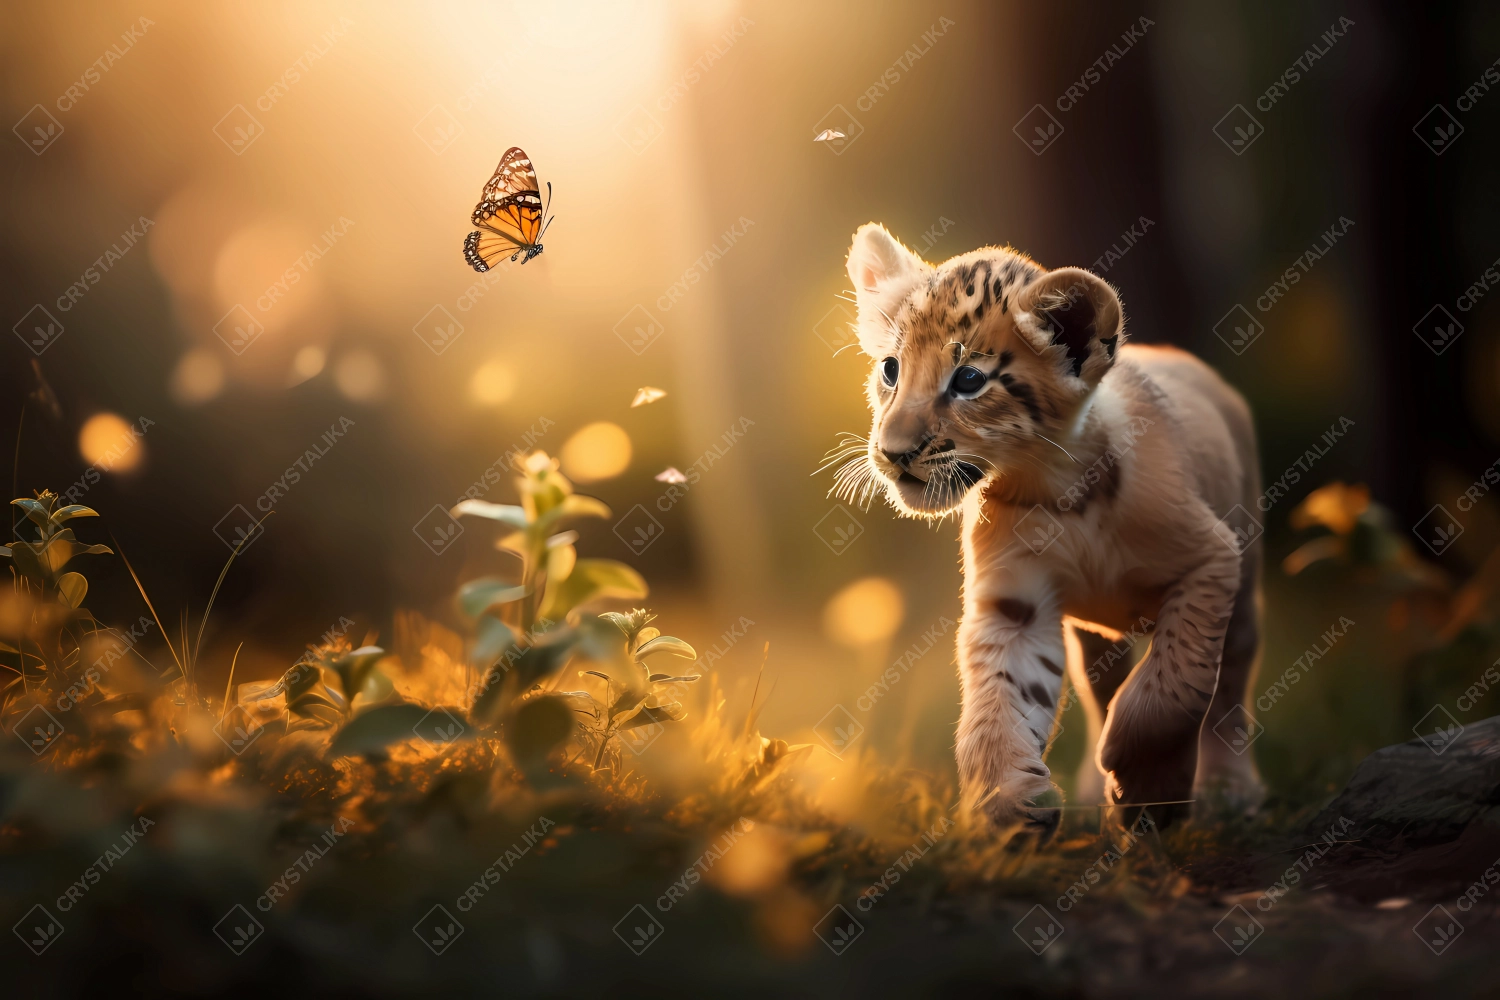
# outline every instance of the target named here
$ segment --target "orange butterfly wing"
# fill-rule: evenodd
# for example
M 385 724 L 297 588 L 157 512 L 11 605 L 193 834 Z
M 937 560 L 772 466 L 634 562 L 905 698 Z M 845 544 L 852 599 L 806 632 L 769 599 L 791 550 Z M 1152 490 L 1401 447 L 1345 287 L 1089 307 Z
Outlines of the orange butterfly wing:
M 530 159 L 520 147 L 511 147 L 503 156 L 492 177 L 486 185 L 471 219 L 475 225 L 490 230 L 523 248 L 533 246 L 538 239 L 542 223 L 543 204 L 535 171 Z

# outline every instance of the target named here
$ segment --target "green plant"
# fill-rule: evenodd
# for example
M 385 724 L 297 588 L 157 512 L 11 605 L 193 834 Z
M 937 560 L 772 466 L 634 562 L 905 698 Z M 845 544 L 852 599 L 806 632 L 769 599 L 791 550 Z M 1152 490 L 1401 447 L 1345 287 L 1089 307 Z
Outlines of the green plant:
M 517 578 L 484 577 L 462 584 L 455 598 L 458 611 L 472 632 L 467 661 L 480 674 L 465 710 L 450 710 L 466 717 L 471 731 L 490 731 L 503 736 L 517 763 L 535 779 L 547 754 L 571 736 L 574 715 L 566 701 L 541 689 L 576 656 L 609 664 L 624 654 L 625 636 L 617 626 L 581 612 L 585 604 L 604 599 L 640 599 L 648 594 L 644 579 L 631 567 L 611 559 L 578 558 L 575 546 L 578 534 L 564 526 L 580 517 L 609 518 L 610 510 L 602 501 L 575 493 L 553 458 L 538 450 L 523 460 L 516 483 L 521 503 L 513 506 L 466 499 L 451 509 L 453 517 L 480 517 L 510 529 L 496 541 L 497 548 L 520 559 Z M 375 706 L 348 721 L 333 743 L 333 752 L 370 752 L 411 735 L 412 706 L 393 703 Z M 329 696 L 312 681 L 288 695 L 302 700 L 310 714 L 329 714 Z
M 82 505 L 74 504 L 57 507 L 58 496 L 45 489 L 33 498 L 18 498 L 12 501 L 36 527 L 38 538 L 32 542 L 18 541 L 9 546 L 0 546 L 0 556 L 10 557 L 21 580 L 45 598 L 59 598 L 74 609 L 80 609 L 88 588 L 87 579 L 79 572 L 62 570 L 75 556 L 85 554 L 114 554 L 107 545 L 80 543 L 70 527 L 63 527 L 66 522 L 77 517 L 98 517 L 97 511 Z
M 612 636 L 580 613 L 581 606 L 600 599 L 638 599 L 647 596 L 647 584 L 633 568 L 612 559 L 579 558 L 574 545 L 579 535 L 563 526 L 580 517 L 608 518 L 611 510 L 600 500 L 575 493 L 569 480 L 558 471 L 558 462 L 539 450 L 524 459 L 516 482 L 521 505 L 504 505 L 466 499 L 453 508 L 452 515 L 482 517 L 512 529 L 497 541 L 497 547 L 521 560 L 517 581 L 488 576 L 465 583 L 457 594 L 458 609 L 475 631 L 469 658 L 482 675 L 469 712 L 477 723 L 501 723 L 539 684 L 557 674 L 576 652 L 607 660 L 614 655 Z
M 7 638 L 15 643 L 0 641 L 0 655 L 17 660 L 17 667 L 6 666 L 17 674 L 2 690 L 7 704 L 18 686 L 28 690 L 33 679 L 50 688 L 58 687 L 78 665 L 84 638 L 79 626 L 87 622 L 89 635 L 99 631 L 93 615 L 83 606 L 89 583 L 82 573 L 66 569 L 77 555 L 114 553 L 106 545 L 81 543 L 67 522 L 79 517 L 98 517 L 95 510 L 79 504 L 58 505 L 59 496 L 45 489 L 33 498 L 16 498 L 11 504 L 21 509 L 35 534 L 33 540 L 20 539 L 0 548 L 0 556 L 12 559 L 13 588 L 11 598 L 20 613 L 10 617 L 25 624 Z
M 274 683 L 262 689 L 247 685 L 240 698 L 241 703 L 257 703 L 284 696 L 286 712 L 299 718 L 288 726 L 289 731 L 304 728 L 325 728 L 345 723 L 353 716 L 355 699 L 362 696 L 361 707 L 399 701 L 392 681 L 377 665 L 387 655 L 383 648 L 371 645 L 351 650 L 345 644 L 310 649 Z
M 649 658 L 676 657 L 693 661 L 698 656 L 692 646 L 677 637 L 663 635 L 648 624 L 656 618 L 645 609 L 635 609 L 628 614 L 607 613 L 599 617 L 618 628 L 626 640 L 614 662 L 619 678 L 603 671 L 592 669 L 581 671 L 580 675 L 590 675 L 606 681 L 606 697 L 602 701 L 587 691 L 566 692 L 563 696 L 575 701 L 574 711 L 590 721 L 584 723 L 584 745 L 593 751 L 593 765 L 597 770 L 603 767 L 607 756 L 619 759 L 619 734 L 647 726 L 681 722 L 686 714 L 679 701 L 666 701 L 668 686 L 698 681 L 701 675 L 679 676 L 661 672 L 653 673 L 644 662 Z
M 84 640 L 106 637 L 123 640 L 119 632 L 100 625 L 82 603 L 88 592 L 88 580 L 79 572 L 66 569 L 76 555 L 117 553 L 106 545 L 81 543 L 66 522 L 75 518 L 100 516 L 94 509 L 78 504 L 57 505 L 61 497 L 45 489 L 33 498 L 17 498 L 11 504 L 22 510 L 36 533 L 35 540 L 19 540 L 0 548 L 0 556 L 12 558 L 13 584 L 11 599 L 18 603 L 23 614 L 6 616 L 25 621 L 27 626 L 14 636 L 16 645 L 0 640 L 0 657 L 18 658 L 17 676 L 5 686 L 0 707 L 9 702 L 17 685 L 30 688 L 29 661 L 48 689 L 60 689 L 69 682 L 86 689 L 99 680 L 97 670 L 85 669 L 82 678 L 77 677 Z M 141 580 L 121 550 L 120 555 L 164 639 L 175 663 L 160 671 L 136 650 L 133 638 L 123 641 L 124 647 L 156 672 L 156 683 L 179 683 L 178 704 L 203 703 L 196 686 L 196 666 L 204 633 L 216 597 L 229 570 L 244 545 L 243 539 L 232 551 L 207 602 L 195 639 L 189 642 L 184 618 L 180 653 L 167 634 Z M 87 635 L 80 634 L 79 623 L 88 623 Z

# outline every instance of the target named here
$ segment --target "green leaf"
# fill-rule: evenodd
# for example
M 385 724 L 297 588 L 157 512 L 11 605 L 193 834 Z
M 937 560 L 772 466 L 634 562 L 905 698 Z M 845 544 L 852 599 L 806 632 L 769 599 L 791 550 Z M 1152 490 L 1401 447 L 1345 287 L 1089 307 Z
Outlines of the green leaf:
M 59 524 L 74 517 L 85 516 L 99 516 L 95 510 L 83 505 L 73 504 L 64 507 L 54 512 L 51 516 L 53 522 Z
M 644 579 L 632 568 L 618 561 L 603 559 L 579 559 L 567 579 L 557 587 L 550 603 L 540 613 L 547 618 L 557 620 L 562 618 L 570 611 L 590 601 L 601 599 L 643 599 L 649 591 Z
M 609 709 L 609 717 L 612 719 L 626 711 L 633 709 L 646 699 L 650 693 L 647 688 L 631 689 L 627 688 Z
M 505 740 L 519 762 L 537 762 L 568 739 L 573 727 L 573 713 L 562 699 L 554 696 L 543 696 L 526 701 L 518 708 L 506 727 Z
M 467 499 L 460 502 L 451 509 L 450 516 L 455 518 L 466 515 L 480 517 L 495 521 L 523 530 L 529 526 L 523 508 L 519 506 L 496 504 L 474 499 Z
M 555 582 L 560 585 L 569 576 L 577 561 L 577 554 L 576 549 L 572 544 L 550 545 L 546 548 L 545 567 L 549 583 Z M 552 536 L 555 538 L 563 536 Z
M 506 625 L 490 615 L 484 615 L 479 620 L 476 630 L 476 638 L 471 654 L 471 662 L 488 667 L 502 653 L 515 644 L 514 632 Z
M 429 709 L 417 704 L 399 703 L 399 704 L 375 706 L 358 714 L 339 731 L 329 748 L 329 755 L 336 757 L 381 750 L 392 743 L 416 738 L 415 726 L 427 716 Z
M 46 565 L 49 565 L 54 573 L 58 571 L 77 555 L 86 554 L 113 554 L 107 545 L 86 545 L 79 542 L 70 528 L 63 528 L 49 537 L 45 543 L 40 543 L 40 552 Z
M 679 703 L 674 702 L 667 705 L 654 707 L 646 706 L 627 719 L 616 724 L 616 730 L 627 730 L 647 725 L 681 721 L 685 714 Z
M 27 542 L 17 542 L 12 545 L 12 556 L 16 569 L 26 578 L 41 589 L 53 578 L 50 569 L 44 567 L 37 548 Z
M 335 724 L 342 716 L 342 709 L 330 698 L 315 691 L 308 691 L 290 701 L 287 706 L 289 711 L 299 716 L 316 719 L 329 724 Z
M 528 533 L 524 531 L 517 531 L 498 539 L 495 543 L 497 550 L 509 552 L 525 560 L 530 555 L 532 547 Z
M 540 475 L 528 474 L 516 482 L 522 496 L 523 506 L 534 519 L 532 523 L 537 526 L 547 514 L 559 510 L 571 492 L 571 485 L 553 470 Z M 537 527 L 538 533 L 545 534 L 547 530 Z
M 520 600 L 526 593 L 526 588 L 495 577 L 486 577 L 467 582 L 460 589 L 457 596 L 458 607 L 462 614 L 471 619 L 476 619 L 498 605 Z
M 637 657 L 643 659 L 654 654 L 663 652 L 687 659 L 696 660 L 697 654 L 693 647 L 684 641 L 671 636 L 659 636 L 640 646 L 637 652 Z
M 365 706 L 387 701 L 392 699 L 396 692 L 393 682 L 381 668 L 377 665 L 369 674 L 359 692 L 360 705 Z
M 539 516 L 532 528 L 533 533 L 541 535 L 549 534 L 555 526 L 565 519 L 579 517 L 592 517 L 607 519 L 611 517 L 611 510 L 605 503 L 595 498 L 578 494 L 570 494 L 563 498 L 560 504 L 547 510 Z
M 55 575 L 70 561 L 75 553 L 75 540 L 70 529 L 63 529 L 43 543 L 40 552 L 40 562 L 46 567 L 51 575 Z
M 545 548 L 541 561 L 545 574 L 545 581 L 541 606 L 549 607 L 555 604 L 557 592 L 565 583 L 577 562 L 577 551 L 571 543 Z
M 49 528 L 49 516 L 47 506 L 36 499 L 28 498 L 18 498 L 12 501 L 12 505 L 20 506 L 25 512 L 27 517 L 45 531 Z
M 573 655 L 580 639 L 579 633 L 571 629 L 559 629 L 545 635 L 521 653 L 512 668 L 515 674 L 519 692 L 524 692 L 536 683 L 552 675 L 562 668 Z
M 604 705 L 588 691 L 570 691 L 554 692 L 557 697 L 568 699 L 583 703 L 589 706 L 588 713 L 596 717 Z M 574 711 L 581 711 L 579 708 Z
M 256 702 L 269 700 L 280 695 L 284 689 L 283 681 L 279 679 L 275 681 L 253 681 L 241 683 L 235 686 L 232 704 L 244 705 Z
M 57 581 L 58 588 L 65 602 L 73 608 L 77 608 L 81 605 L 88 590 L 88 582 L 83 575 L 76 572 L 69 572 L 61 575 Z
M 513 644 L 490 668 L 470 714 L 478 721 L 492 720 L 498 713 L 503 690 L 507 698 L 524 693 L 536 683 L 561 669 L 573 655 L 581 637 L 580 631 L 570 628 L 559 628 L 541 635 L 529 646 L 523 648 Z
M 366 646 L 355 650 L 342 656 L 331 665 L 339 676 L 345 697 L 350 702 L 363 688 L 366 680 L 378 661 L 386 655 L 385 650 L 377 646 Z
M 308 661 L 299 661 L 287 670 L 276 684 L 258 697 L 262 699 L 285 693 L 289 703 L 317 685 L 321 679 L 321 669 L 316 663 Z
M 632 626 L 632 617 L 628 614 L 616 612 L 604 612 L 597 616 L 601 619 L 610 622 L 620 629 L 621 632 L 628 636 L 630 634 Z

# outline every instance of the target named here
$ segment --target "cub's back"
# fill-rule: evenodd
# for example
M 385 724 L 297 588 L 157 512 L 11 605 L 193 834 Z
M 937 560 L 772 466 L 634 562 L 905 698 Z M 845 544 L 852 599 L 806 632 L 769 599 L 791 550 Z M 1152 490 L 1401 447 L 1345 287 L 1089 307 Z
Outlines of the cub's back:
M 1133 367 L 1150 378 L 1161 390 L 1176 417 L 1176 426 L 1183 439 L 1177 443 L 1187 459 L 1185 464 L 1201 494 L 1222 515 L 1237 503 L 1250 507 L 1260 492 L 1259 461 L 1251 412 L 1243 397 L 1206 363 L 1189 353 L 1173 346 L 1125 344 L 1120 351 L 1123 370 Z

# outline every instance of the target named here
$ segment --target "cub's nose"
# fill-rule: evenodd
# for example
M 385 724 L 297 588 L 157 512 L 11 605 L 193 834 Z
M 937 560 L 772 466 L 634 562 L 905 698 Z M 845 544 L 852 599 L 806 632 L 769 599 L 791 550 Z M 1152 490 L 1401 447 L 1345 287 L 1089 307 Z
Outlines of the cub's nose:
M 909 469 L 910 465 L 920 454 L 920 448 L 903 451 L 890 450 L 882 448 L 882 453 L 892 464 L 904 470 Z

